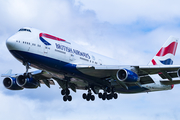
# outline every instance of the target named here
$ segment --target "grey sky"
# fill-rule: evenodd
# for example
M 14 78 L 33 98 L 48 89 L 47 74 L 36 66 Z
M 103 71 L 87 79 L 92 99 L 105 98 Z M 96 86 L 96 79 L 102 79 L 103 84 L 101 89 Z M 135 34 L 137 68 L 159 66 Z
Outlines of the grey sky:
M 1 74 L 12 68 L 14 73 L 25 72 L 25 67 L 14 58 L 8 51 L 5 44 L 6 39 L 25 26 L 32 27 L 39 29 L 67 40 L 72 40 L 90 50 L 119 60 L 122 64 L 146 65 L 157 52 L 169 36 L 173 35 L 180 38 L 180 9 L 178 0 L 168 1 L 170 0 L 135 0 L 82 0 L 4 0 L 0 0 L 0 68 L 0 74 Z M 134 119 L 159 120 L 180 119 L 180 107 L 178 104 L 180 100 L 179 96 L 180 86 L 177 85 L 173 90 L 169 91 L 128 95 L 120 94 L 118 100 L 104 101 L 97 98 L 94 102 L 88 102 L 82 99 L 82 93 L 88 91 L 77 91 L 77 93 L 71 92 L 74 100 L 71 102 L 63 102 L 58 85 L 52 86 L 50 89 L 43 85 L 41 88 L 31 90 L 27 89 L 20 91 L 12 91 L 5 89 L 1 83 L 0 85 L 0 119 L 17 120 L 25 119 L 30 120 L 34 119 L 41 120 L 57 120 L 61 119 L 66 120 L 79 120 L 83 119 L 90 120 L 130 120 Z M 174 64 L 180 64 L 180 49 L 178 49 L 174 60 Z M 4 78 L 0 78 L 1 82 Z

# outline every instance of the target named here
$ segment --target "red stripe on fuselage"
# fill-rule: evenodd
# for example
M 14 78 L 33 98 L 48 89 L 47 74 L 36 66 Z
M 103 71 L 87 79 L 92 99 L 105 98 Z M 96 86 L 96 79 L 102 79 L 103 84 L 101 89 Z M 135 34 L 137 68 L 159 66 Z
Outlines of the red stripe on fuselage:
M 173 54 L 174 55 L 175 55 L 177 46 L 178 43 L 176 42 L 172 42 L 171 44 L 166 47 L 162 47 L 156 55 L 157 56 L 164 56 L 169 53 Z
M 40 33 L 39 35 L 40 37 L 44 37 L 55 40 L 60 41 L 67 41 L 65 40 L 54 36 L 44 33 Z

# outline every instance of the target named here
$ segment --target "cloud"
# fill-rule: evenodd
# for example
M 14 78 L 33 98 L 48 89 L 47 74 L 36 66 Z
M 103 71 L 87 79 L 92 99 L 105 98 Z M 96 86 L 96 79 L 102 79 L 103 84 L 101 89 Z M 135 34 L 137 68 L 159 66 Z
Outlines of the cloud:
M 166 120 L 171 119 L 180 119 L 179 112 L 179 106 L 175 105 L 179 102 L 179 98 L 174 99 L 174 96 L 180 94 L 176 91 L 167 91 L 165 92 L 156 93 L 142 94 L 126 95 L 120 94 L 118 100 L 107 101 L 103 101 L 98 99 L 94 102 L 88 102 L 82 99 L 79 99 L 79 94 L 72 94 L 76 98 L 71 102 L 64 102 L 60 99 L 56 99 L 48 101 L 43 101 L 36 99 L 30 99 L 17 94 L 18 95 L 9 95 L 11 96 L 6 95 L 1 92 L 0 94 L 1 102 L 1 109 L 0 107 L 1 114 L 0 119 L 19 119 L 26 118 L 27 120 L 32 119 L 39 119 L 37 120 L 45 119 L 50 120 L 63 119 L 67 120 L 74 119 L 85 119 L 90 120 L 103 119 L 107 120 L 112 119 L 128 119 L 126 120 L 133 119 L 156 119 L 154 120 L 162 119 Z M 77 92 L 82 93 L 82 90 Z
M 95 11 L 99 20 L 102 21 L 107 21 L 114 24 L 131 24 L 131 23 L 136 21 L 139 19 L 144 19 L 145 21 L 164 22 L 162 23 L 171 21 L 179 16 L 179 8 L 178 3 L 180 2 L 177 0 L 173 1 L 164 0 L 166 1 L 160 0 L 159 1 L 153 0 L 149 1 L 151 0 L 145 1 L 141 0 L 131 1 L 133 0 L 122 1 L 124 0 L 118 1 L 117 0 L 111 1 L 106 0 L 94 1 L 96 0 L 89 1 L 75 0 L 76 2 L 76 4 L 80 4 L 82 7 L 81 9 L 83 10 L 90 9 Z
M 166 1 L 146 1 L 139 0 L 135 1 L 109 1 L 105 0 L 101 1 L 85 0 L 87 1 L 73 0 L 56 0 L 52 1 L 46 0 L 25 0 L 27 1 L 19 0 L 8 0 L 4 1 L 0 1 L 0 16 L 1 14 L 0 25 L 0 74 L 3 73 L 9 69 L 13 69 L 13 73 L 22 73 L 25 71 L 25 67 L 12 56 L 8 51 L 5 44 L 5 40 L 16 32 L 22 27 L 27 26 L 33 27 L 47 32 L 67 40 L 68 41 L 73 41 L 83 46 L 89 50 L 117 59 L 123 64 L 128 64 L 143 65 L 147 64 L 160 48 L 167 38 L 171 35 L 179 37 L 180 30 L 179 25 L 179 9 L 178 5 L 179 1 L 172 2 Z M 0 119 L 23 119 L 21 118 L 44 120 L 44 119 L 51 120 L 62 119 L 66 120 L 73 119 L 89 119 L 94 120 L 99 119 L 112 120 L 147 119 L 165 119 L 180 119 L 178 106 L 179 98 L 178 99 L 180 86 L 176 86 L 173 90 L 169 91 L 141 94 L 126 95 L 120 94 L 118 100 L 106 101 L 102 101 L 96 97 L 96 101 L 92 102 L 88 102 L 82 99 L 82 95 L 85 91 L 78 90 L 77 93 L 71 92 L 73 98 L 73 102 L 63 102 L 59 87 L 57 84 L 49 89 L 44 85 L 40 88 L 31 90 L 27 89 L 20 91 L 11 91 L 4 88 L 2 84 L 0 84 L 0 102 L 1 100 L 0 115 Z M 178 48 L 174 63 L 179 64 L 180 53 Z M 1 82 L 4 78 L 0 78 Z

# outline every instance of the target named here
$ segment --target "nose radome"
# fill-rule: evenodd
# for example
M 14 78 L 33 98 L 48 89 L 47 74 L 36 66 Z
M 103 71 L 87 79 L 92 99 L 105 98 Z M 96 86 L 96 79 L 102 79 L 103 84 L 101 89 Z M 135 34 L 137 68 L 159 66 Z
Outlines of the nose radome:
M 11 37 L 6 40 L 6 45 L 9 50 L 13 50 L 15 45 L 16 40 L 12 37 L 14 36 Z

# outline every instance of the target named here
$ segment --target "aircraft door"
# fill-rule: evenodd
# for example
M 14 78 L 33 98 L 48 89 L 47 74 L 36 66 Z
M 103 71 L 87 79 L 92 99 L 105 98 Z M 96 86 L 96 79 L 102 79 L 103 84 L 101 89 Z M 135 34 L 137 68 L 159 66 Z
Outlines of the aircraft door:
M 38 50 L 38 51 L 41 55 L 46 56 L 48 55 L 48 50 L 49 52 L 50 48 L 49 46 L 44 44 L 40 41 L 39 42 L 38 46 L 37 44 Z
M 99 64 L 102 65 L 102 61 L 103 60 L 99 59 Z
M 70 54 L 69 61 L 72 62 L 76 59 L 75 58 L 73 54 Z

